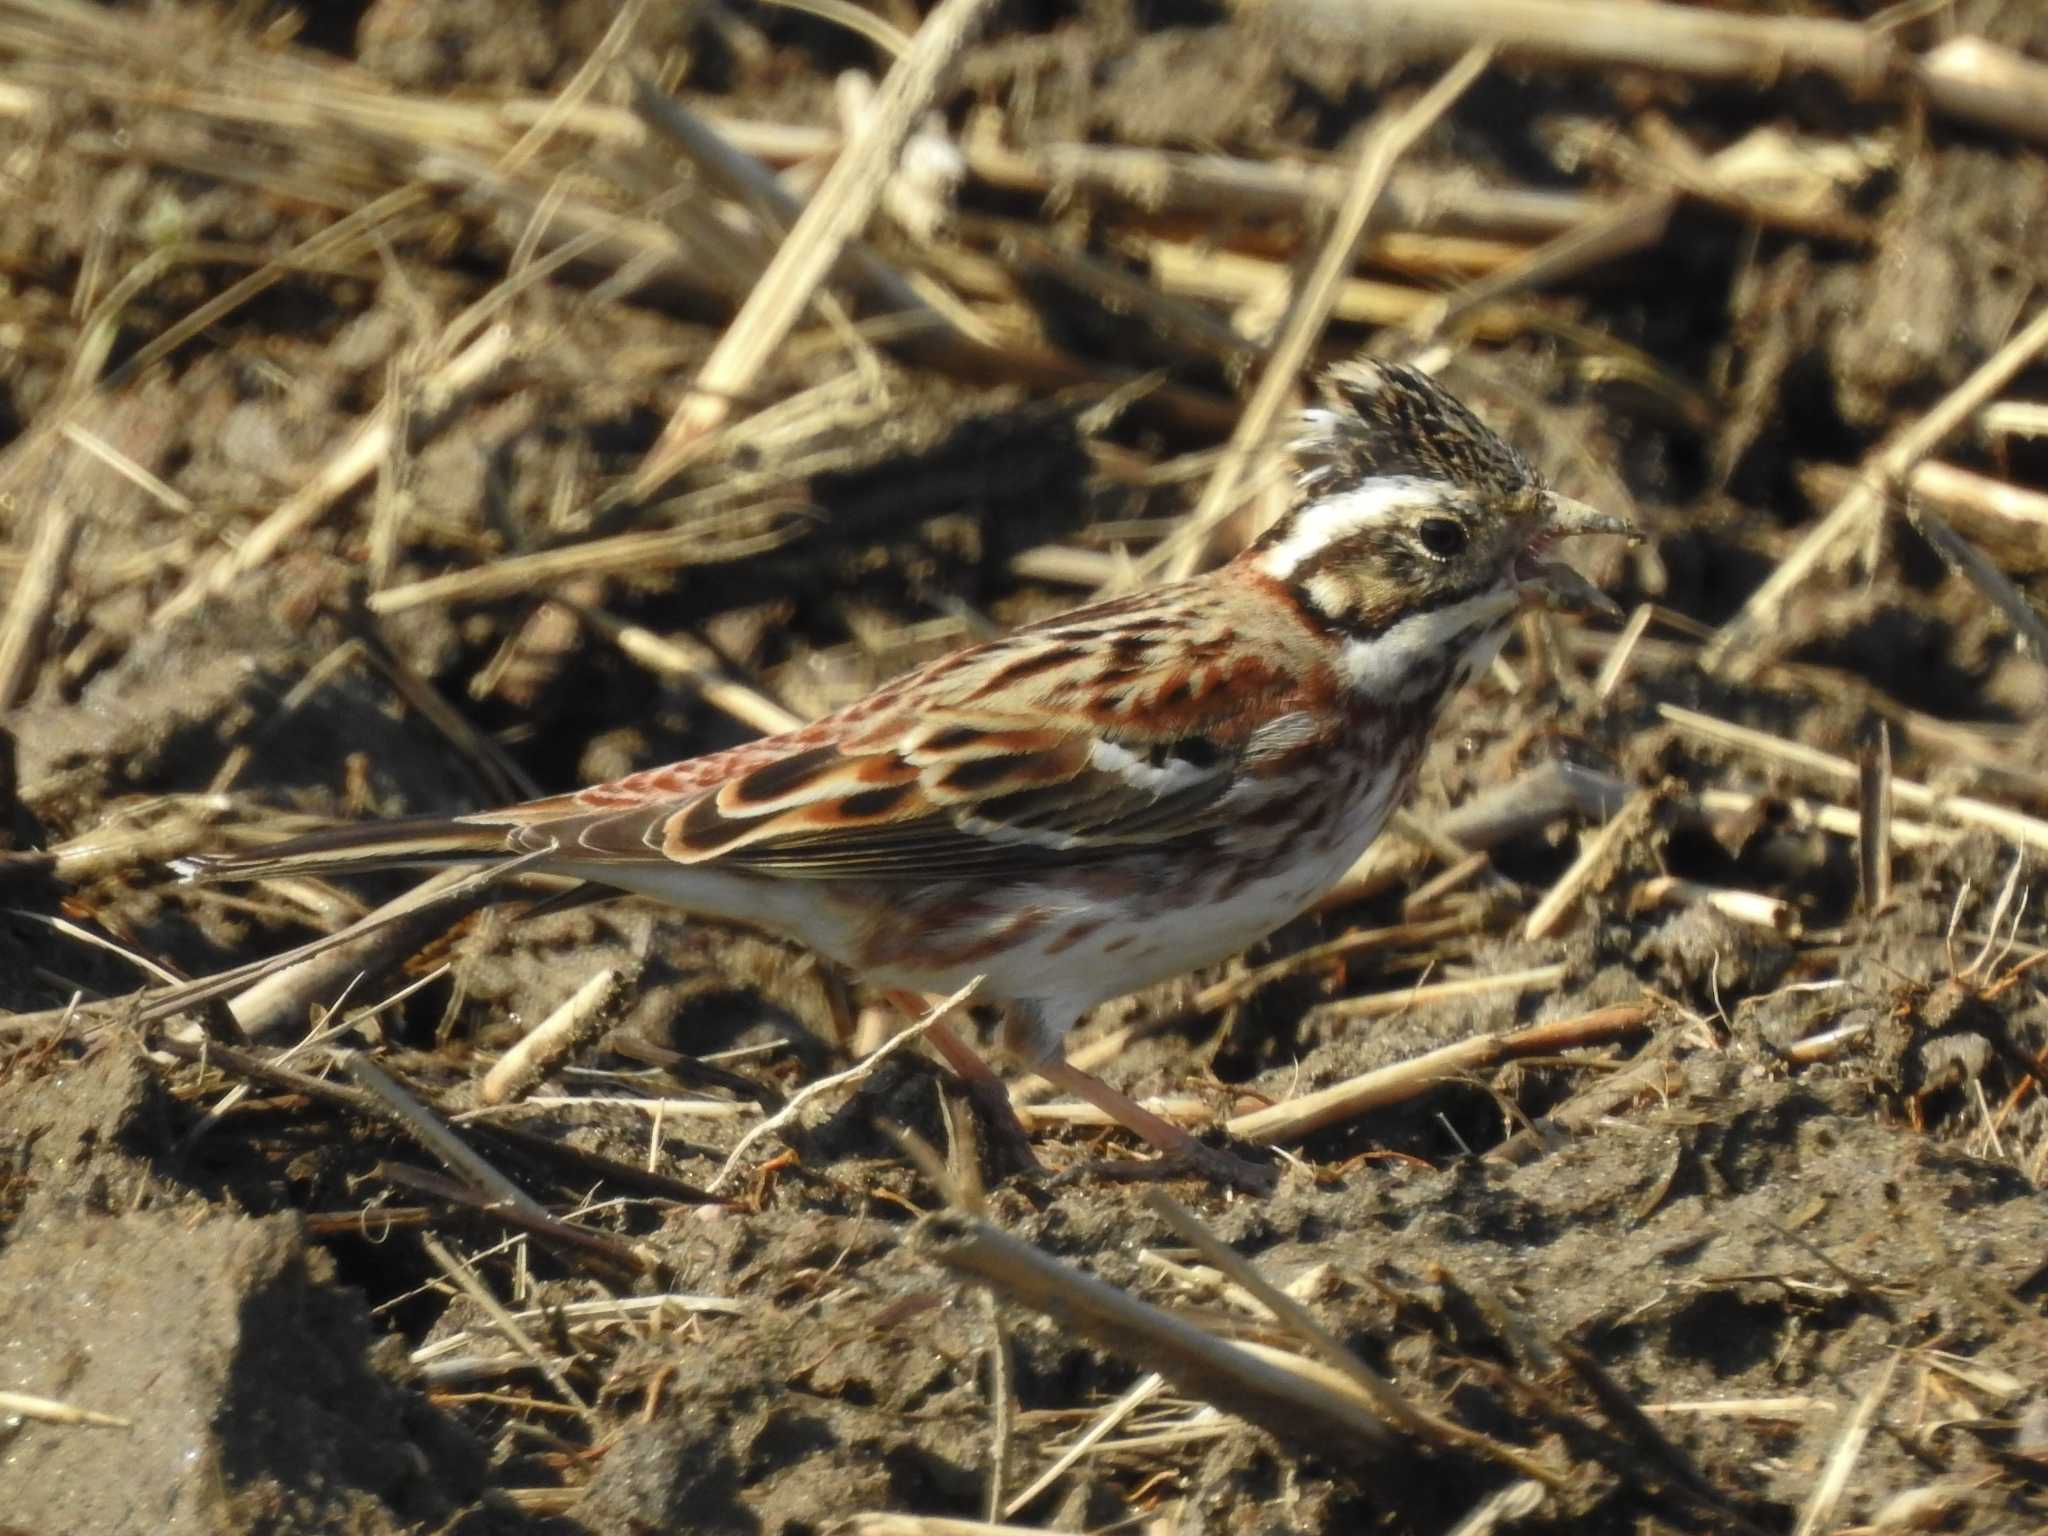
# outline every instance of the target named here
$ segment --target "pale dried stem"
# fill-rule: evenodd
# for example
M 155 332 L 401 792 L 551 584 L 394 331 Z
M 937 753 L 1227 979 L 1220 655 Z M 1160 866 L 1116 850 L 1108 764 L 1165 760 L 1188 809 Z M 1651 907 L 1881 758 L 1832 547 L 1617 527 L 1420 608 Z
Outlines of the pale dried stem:
M 1368 1399 L 1381 1419 L 1413 1436 L 1441 1446 L 1464 1444 L 1472 1438 L 1458 1427 L 1414 1407 L 1391 1381 L 1372 1369 L 1317 1320 L 1305 1304 L 1268 1280 L 1256 1266 L 1233 1250 L 1184 1207 L 1161 1191 L 1154 1191 L 1147 1202 L 1206 1263 L 1248 1293 L 1282 1325 L 1321 1356 L 1323 1361 L 1343 1373 Z
M 450 1279 L 482 1310 L 505 1340 L 540 1370 L 566 1402 L 588 1421 L 592 1418 L 590 1406 L 577 1391 L 557 1361 L 539 1346 L 507 1308 L 492 1294 L 471 1266 L 450 1251 L 432 1234 L 422 1236 L 422 1247 Z
M 801 1117 L 819 1098 L 863 1081 L 889 1057 L 924 1037 L 970 999 L 982 982 L 978 976 L 949 997 L 933 1001 L 927 1010 L 874 1052 L 846 1070 L 814 1081 L 796 1093 L 772 1116 L 750 1129 L 734 1148 L 706 1189 L 715 1194 L 737 1174 L 747 1150 L 764 1138 L 801 1122 Z
M 133 1419 L 77 1407 L 61 1401 L 13 1391 L 0 1391 L 0 1418 L 16 1418 L 61 1425 L 83 1427 L 131 1428 Z
M 1156 1395 L 1165 1384 L 1165 1378 L 1155 1372 L 1149 1372 L 1103 1411 L 1083 1434 L 1054 1460 L 1033 1482 L 1008 1501 L 1001 1513 L 1007 1518 L 1018 1514 L 1052 1486 L 1130 1415 Z
M 617 984 L 618 972 L 610 966 L 599 968 L 538 1025 L 519 1039 L 487 1072 L 478 1091 L 482 1104 L 496 1106 L 525 1097 L 553 1067 L 596 1034 L 603 1021 L 603 1009 Z
M 1874 915 L 1886 905 L 1890 894 L 1894 840 L 1893 768 L 1889 726 L 1880 720 L 1873 737 L 1867 744 L 1859 762 L 1859 791 L 1857 847 L 1861 904 L 1866 915 Z
M 1455 329 L 1461 335 L 1490 339 L 1503 324 L 1512 323 L 1517 331 L 1526 327 L 1527 316 L 1500 304 L 1510 294 L 1559 284 L 1626 255 L 1656 246 L 1662 240 L 1678 198 L 1671 192 L 1640 193 L 1618 204 L 1601 208 L 1578 227 L 1561 233 L 1508 266 L 1464 286 L 1446 298 L 1434 298 L 1407 322 L 1418 336 L 1438 336 Z
M 372 1059 L 357 1050 L 336 1052 L 346 1069 L 360 1087 L 385 1109 L 388 1117 L 400 1125 L 466 1184 L 483 1194 L 489 1203 L 502 1206 L 541 1226 L 554 1222 L 546 1210 L 460 1137 L 433 1111 Z
M 1287 160 L 1257 161 L 1221 155 L 1137 146 L 1063 143 L 1016 147 L 985 135 L 960 145 L 974 179 L 1007 190 L 1062 196 L 1078 192 L 1114 203 L 1139 216 L 1195 215 L 1210 225 L 1232 214 L 1263 218 L 1329 215 L 1343 203 L 1352 176 L 1343 165 Z M 1588 193 L 1486 185 L 1470 172 L 1417 167 L 1398 170 L 1387 187 L 1383 223 L 1392 229 L 1485 236 L 1519 243 L 1550 238 L 1599 216 L 1608 202 Z M 707 113 L 703 119 L 734 147 L 769 163 L 785 164 L 837 154 L 843 138 L 835 129 L 726 118 Z
M 1930 101 L 1940 112 L 2003 132 L 2039 141 L 2048 141 L 2048 66 L 1970 34 L 1947 39 L 1920 58 L 1915 65 L 1916 78 Z
M 1433 945 L 1442 940 L 1465 936 L 1479 931 L 1483 920 L 1475 916 L 1461 915 L 1444 918 L 1406 922 L 1382 928 L 1351 932 L 1303 949 L 1287 957 L 1216 982 L 1196 993 L 1187 1011 L 1198 1014 L 1214 1012 L 1245 999 L 1275 983 L 1336 961 L 1386 949 Z
M 369 596 L 365 604 L 374 614 L 389 615 L 428 603 L 493 600 L 546 586 L 578 575 L 610 575 L 731 563 L 779 549 L 808 531 L 782 515 L 788 504 L 779 502 L 751 510 L 750 520 L 761 526 L 759 531 L 728 533 L 723 539 L 700 523 L 594 539 L 557 549 L 501 559 L 490 564 L 387 588 Z M 729 525 L 742 519 L 736 515 L 721 519 Z
M 912 1250 L 960 1276 L 991 1287 L 1007 1301 L 1043 1315 L 1103 1348 L 1155 1370 L 1182 1391 L 1347 1466 L 1387 1453 L 1391 1438 L 1368 1398 L 1343 1374 L 1300 1357 L 1216 1338 L 1188 1321 L 1062 1263 L 981 1220 L 945 1213 L 920 1220 L 910 1239 Z
M 1267 449 L 1280 414 L 1296 390 L 1302 369 L 1328 320 L 1330 310 L 1355 260 L 1395 164 L 1484 72 L 1491 55 L 1481 47 L 1465 54 L 1415 103 L 1369 128 L 1358 158 L 1354 180 L 1313 268 L 1295 295 L 1259 381 L 1198 504 L 1179 529 L 1137 564 L 1147 576 L 1166 570 L 1183 576 L 1193 569 L 1215 527 L 1238 507 L 1240 489 L 1256 459 Z
M 1647 1027 L 1652 1010 L 1638 1005 L 1621 1005 L 1573 1018 L 1504 1033 L 1491 1032 L 1469 1037 L 1410 1060 L 1362 1074 L 1319 1091 L 1232 1118 L 1225 1127 L 1232 1136 L 1264 1145 L 1298 1140 L 1321 1129 L 1384 1106 L 1413 1098 L 1438 1085 L 1519 1055 L 1546 1054 L 1632 1035 Z M 1562 966 L 1544 969 L 1561 974 Z
M 1956 430 L 1995 396 L 2048 345 L 2048 308 L 2044 308 L 2021 332 L 2006 343 L 1933 408 L 1867 459 L 1856 482 L 1787 559 L 1781 563 L 1702 652 L 1702 664 L 1710 670 L 1719 670 L 1779 622 L 1785 601 L 1846 538 L 1865 530 L 1883 508 L 1894 487 Z
M 1484 45 L 1516 60 L 1537 60 L 1595 69 L 1629 66 L 1706 78 L 1769 83 L 1789 72 L 1818 71 L 1861 94 L 1876 90 L 1896 66 L 1896 52 L 1884 35 L 1853 22 L 1726 13 L 1693 6 L 1619 0 L 1399 0 L 1239 0 L 1242 14 L 1275 16 L 1335 43 L 1370 34 L 1376 47 L 1455 51 Z
M 1656 615 L 1655 604 L 1644 603 L 1638 605 L 1622 629 L 1614 638 L 1594 682 L 1593 692 L 1596 702 L 1605 703 L 1626 676 L 1637 647 Z
M 833 1527 L 842 1536 L 1043 1536 L 1043 1528 L 960 1518 L 914 1515 L 882 1511 L 856 1513 L 848 1517 L 843 1525 Z
M 1579 898 L 1608 868 L 1624 840 L 1635 833 L 1647 818 L 1655 799 L 1647 793 L 1638 793 L 1610 821 L 1584 838 L 1578 855 L 1528 914 L 1523 926 L 1524 940 L 1537 941 L 1548 938 L 1565 925 Z
M 1100 1107 L 1078 1101 L 1056 1101 L 1043 1104 L 1017 1104 L 1018 1119 L 1030 1130 L 1051 1126 L 1079 1128 L 1107 1128 L 1119 1125 L 1116 1118 Z M 1189 1127 L 1211 1124 L 1217 1117 L 1217 1110 L 1203 1099 L 1185 1096 L 1161 1096 L 1140 1100 L 1144 1108 L 1178 1125 Z
M 1290 269 L 1280 261 L 1161 239 L 1134 242 L 1134 251 L 1145 260 L 1153 282 L 1163 293 L 1242 307 L 1263 306 L 1286 292 L 1294 277 Z M 1336 285 L 1326 318 L 1370 327 L 1435 323 L 1445 311 L 1444 296 L 1426 289 L 1347 275 Z M 1468 318 L 1468 333 L 1483 340 L 1504 340 L 1523 333 L 1529 326 L 1529 315 L 1504 306 L 1474 307 Z M 1254 349 L 1247 339 L 1232 335 L 1234 353 Z
M 1793 1536 L 1815 1536 L 1831 1527 L 1833 1513 L 1847 1487 L 1849 1476 L 1873 1428 L 1884 1398 L 1887 1393 L 1904 1351 L 1893 1351 L 1844 1422 L 1838 1440 L 1802 1512 Z
M 1659 705 L 1659 715 L 1687 733 L 1833 780 L 1846 788 L 1859 783 L 1859 765 L 1848 759 L 1673 705 Z M 1895 803 L 1922 813 L 1989 830 L 2036 849 L 2048 850 L 2048 822 L 1972 796 L 1946 795 L 1926 785 L 1894 777 L 1893 796 Z
M 1808 1395 L 1787 1395 L 1771 1397 L 1641 1403 L 1642 1411 L 1649 1414 L 1682 1415 L 1704 1418 L 1744 1418 L 1779 1421 L 1795 1421 L 1809 1417 L 1836 1414 L 1841 1406 L 1832 1400 Z
M 693 164 L 711 183 L 752 210 L 768 234 L 786 236 L 802 215 L 805 206 L 751 153 L 728 140 L 729 125 L 696 113 L 636 80 L 635 99 L 637 110 L 690 157 Z M 900 272 L 862 245 L 850 244 L 838 258 L 837 274 L 857 287 L 875 303 L 937 333 L 966 326 L 970 335 L 979 332 L 965 312 L 950 305 L 943 316 L 932 306 L 932 292 L 914 287 Z M 844 149 L 843 135 L 830 133 L 828 149 L 836 154 Z
M 429 903 L 461 901 L 526 870 L 546 855 L 539 851 L 476 868 L 451 870 L 424 883 L 406 896 L 337 931 L 280 954 L 165 989 L 109 1001 L 105 1006 L 134 1010 L 122 1015 L 134 1024 L 150 1023 L 223 996 L 234 994 L 280 972 L 356 942 Z
M 287 963 L 231 998 L 228 1008 L 238 1023 L 253 1040 L 300 1024 L 319 999 L 348 984 L 351 979 L 393 963 L 451 925 L 461 911 L 445 900 L 454 887 L 473 877 L 472 870 L 448 870 L 370 913 L 354 926 L 364 931 L 351 941 L 293 963 Z M 473 904 L 489 899 L 485 892 L 472 892 Z
M 1798 937 L 1803 927 L 1797 908 L 1790 902 L 1758 892 L 1715 886 L 1671 875 L 1661 875 L 1643 881 L 1632 893 L 1631 906 L 1638 907 L 1705 905 L 1738 922 L 1772 931 L 1784 937 Z
M 65 587 L 80 527 L 80 518 L 71 501 L 61 493 L 44 502 L 35 524 L 19 578 L 8 596 L 5 617 L 0 619 L 0 715 L 24 699 L 30 692 L 59 599 Z
M 377 471 L 392 446 L 392 413 L 380 408 L 346 446 L 326 462 L 310 482 L 279 505 L 226 554 L 199 568 L 157 611 L 151 622 L 161 626 L 196 608 L 208 598 L 225 591 L 268 562 L 291 541 L 301 536 L 331 505 Z M 484 382 L 508 356 L 513 342 L 509 327 L 493 326 L 418 385 L 431 417 L 442 417 L 454 402 Z
M 994 0 L 942 0 L 919 29 L 910 51 L 899 59 L 882 84 L 871 115 L 846 146 L 698 374 L 697 379 L 635 477 L 635 490 L 644 495 L 655 493 L 689 459 L 706 433 L 724 419 L 734 398 L 751 389 L 761 367 L 780 348 L 820 284 L 872 216 L 902 146 L 932 102 L 991 8 Z
M 660 675 L 684 681 L 707 703 L 753 729 L 772 736 L 804 725 L 803 718 L 733 676 L 708 646 L 687 637 L 666 638 L 603 612 L 578 606 L 577 614 L 620 648 L 630 659 Z
M 1485 1155 L 1486 1162 L 1518 1166 L 1534 1161 L 1542 1152 L 1572 1136 L 1590 1134 L 1621 1108 L 1640 1099 L 1667 1099 L 1682 1083 L 1682 1071 L 1668 1055 L 1654 1046 L 1621 1070 L 1604 1076 L 1554 1109 L 1535 1124 L 1514 1133 Z

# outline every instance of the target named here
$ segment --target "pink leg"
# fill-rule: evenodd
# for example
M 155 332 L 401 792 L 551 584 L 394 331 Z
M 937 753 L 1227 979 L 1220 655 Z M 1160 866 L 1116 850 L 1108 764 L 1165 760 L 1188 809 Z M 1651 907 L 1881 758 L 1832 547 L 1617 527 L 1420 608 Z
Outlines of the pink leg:
M 963 1082 L 974 1102 L 980 1107 L 991 1131 L 1026 1170 L 1043 1172 L 1031 1148 L 1029 1135 L 1019 1120 L 1001 1078 L 981 1054 L 957 1035 L 948 1024 L 941 1022 L 927 1027 L 924 1038 Z M 889 1001 L 910 1019 L 921 1018 L 935 1002 L 909 990 L 893 989 L 886 994 Z
M 1158 1162 L 1131 1166 L 1097 1165 L 1097 1171 L 1137 1177 L 1169 1176 L 1184 1171 L 1196 1173 L 1221 1185 L 1264 1194 L 1275 1186 L 1274 1170 L 1239 1158 L 1201 1142 L 1185 1128 L 1153 1112 L 1101 1080 L 1076 1067 L 1056 1053 L 1034 1064 L 1034 1070 L 1055 1086 L 1073 1093 L 1163 1152 Z

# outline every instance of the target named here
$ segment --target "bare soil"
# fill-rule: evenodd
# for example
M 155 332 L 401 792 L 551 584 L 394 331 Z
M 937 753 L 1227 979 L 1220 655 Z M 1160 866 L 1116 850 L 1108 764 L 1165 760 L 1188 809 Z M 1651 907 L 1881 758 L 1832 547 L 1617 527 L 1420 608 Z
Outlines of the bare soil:
M 1447 378 L 1571 494 L 1632 513 L 1652 537 L 1588 567 L 1625 607 L 1659 610 L 1619 667 L 1611 631 L 1532 620 L 1497 674 L 1453 704 L 1405 821 L 1334 901 L 1231 964 L 1106 1007 L 1071 1041 L 1122 1088 L 1239 1115 L 1489 1032 L 1631 1009 L 1619 1037 L 1458 1071 L 1287 1144 L 1272 1195 L 1171 1192 L 1454 1437 L 1271 1433 L 1169 1384 L 1021 1509 L 1004 1507 L 1160 1360 L 959 1281 L 916 1238 L 950 1194 L 898 1139 L 908 1130 L 986 1188 L 984 1219 L 1064 1263 L 1219 1332 L 1315 1353 L 1202 1265 L 1138 1184 L 1081 1170 L 1122 1141 L 1048 1120 L 1040 1181 L 986 1161 L 943 1074 L 906 1054 L 821 1105 L 706 1193 L 760 1112 L 850 1061 L 876 1001 L 783 944 L 625 902 L 521 917 L 522 901 L 429 912 L 239 1016 L 221 999 L 161 1018 L 152 996 L 337 930 L 418 879 L 178 886 L 166 859 L 338 820 L 473 809 L 727 746 L 758 731 L 720 681 L 806 717 L 977 635 L 1083 601 L 1178 525 L 1259 374 L 1273 293 L 1188 286 L 1312 262 L 1331 211 L 1280 186 L 1291 166 L 1347 172 L 1362 128 L 1439 77 L 1449 59 L 1201 3 L 1006 4 L 961 61 L 931 130 L 975 152 L 937 230 L 882 217 L 868 249 L 973 311 L 998 340 L 963 352 L 903 338 L 849 277 L 775 354 L 704 457 L 654 500 L 620 495 L 778 239 L 673 141 L 638 131 L 620 68 L 581 78 L 617 13 L 594 3 L 85 6 L 0 5 L 0 661 L 0 960 L 0 1387 L 121 1421 L 92 1424 L 0 1402 L 0 1528 L 7 1531 L 940 1532 L 939 1518 L 1068 1531 L 2027 1531 L 2048 1528 L 2048 902 L 2048 676 L 2013 633 L 2048 585 L 2048 451 L 1973 411 L 1934 451 L 1949 479 L 1891 499 L 1726 650 L 1705 645 L 1812 536 L 1858 472 L 2034 318 L 2048 163 L 2042 143 L 1943 113 L 1901 86 L 1499 60 L 1408 157 L 1358 274 L 1428 301 L 1491 280 L 1499 292 L 1429 339 Z M 649 7 L 617 56 L 809 193 L 840 121 L 835 76 L 887 69 L 887 48 L 836 20 L 783 6 Z M 522 1106 L 481 1107 L 487 1066 L 603 968 L 616 974 L 587 1039 Z M 370 1056 L 541 1210 L 520 1221 L 422 1143 L 336 1047 Z M 2026 2 L 1905 18 L 1902 49 L 1974 33 L 2048 68 L 2048 22 Z M 1515 262 L 1646 197 L 1665 213 L 1627 252 L 1517 282 Z M 1896 776 L 1888 893 L 1864 890 L 1856 771 L 1883 726 Z M 272 545 L 260 531 L 374 423 L 402 429 Z M 487 295 L 505 345 L 482 381 L 437 394 L 436 371 L 482 331 L 450 326 Z M 1416 332 L 1341 307 L 1315 357 L 1414 351 Z M 1166 153 L 1275 172 L 1257 195 L 1175 192 Z M 1920 533 L 1927 511 L 2011 585 L 2004 598 Z M 255 271 L 271 279 L 165 350 L 156 339 Z M 373 236 L 309 251 L 304 242 L 389 195 Z M 2025 358 L 1998 401 L 2048 401 L 2048 370 Z M 1136 155 L 1125 184 L 1090 175 L 1077 146 Z M 1258 501 L 1209 540 L 1213 560 L 1250 534 Z M 1408 988 L 1536 974 L 1438 1001 Z M 1529 810 L 1566 764 L 1579 801 Z M 1531 938 L 1528 916 L 1565 879 L 1571 899 Z M 1312 947 L 1381 928 L 1402 931 L 1344 956 Z M 790 149 L 749 124 L 817 130 Z M 346 1029 L 286 1060 L 312 1025 Z

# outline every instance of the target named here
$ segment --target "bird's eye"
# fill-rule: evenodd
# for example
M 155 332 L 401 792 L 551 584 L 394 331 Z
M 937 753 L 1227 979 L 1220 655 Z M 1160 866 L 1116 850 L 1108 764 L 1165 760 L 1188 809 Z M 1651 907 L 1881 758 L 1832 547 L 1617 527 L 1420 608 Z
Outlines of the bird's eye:
M 1435 558 L 1448 560 L 1464 550 L 1467 540 L 1467 534 L 1462 524 L 1450 518 L 1432 517 L 1421 521 L 1417 533 L 1424 550 Z

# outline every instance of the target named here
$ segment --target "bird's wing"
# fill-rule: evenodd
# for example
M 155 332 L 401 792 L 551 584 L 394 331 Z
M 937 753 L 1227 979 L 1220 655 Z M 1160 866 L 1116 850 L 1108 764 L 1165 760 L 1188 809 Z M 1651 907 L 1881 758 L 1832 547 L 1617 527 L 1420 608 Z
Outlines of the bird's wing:
M 1194 592 L 1166 607 L 1124 601 L 1098 606 L 946 659 L 792 735 L 477 820 L 514 822 L 513 849 L 554 846 L 562 857 L 599 861 L 659 858 L 790 878 L 988 876 L 1089 860 L 1198 835 L 1216 824 L 1233 789 L 1307 743 L 1300 678 L 1222 627 L 1220 640 L 1171 626 L 1201 618 Z
M 1168 841 L 1201 828 L 1237 778 L 1242 753 L 1199 735 L 1151 743 L 1032 721 L 984 717 L 973 724 L 951 719 L 916 726 L 892 740 L 820 744 L 782 757 L 682 799 L 657 794 L 644 803 L 525 820 L 512 840 L 515 847 L 554 846 L 559 855 L 603 861 L 658 857 L 685 864 L 710 864 L 792 879 L 992 874 L 1088 859 L 1142 844 Z

